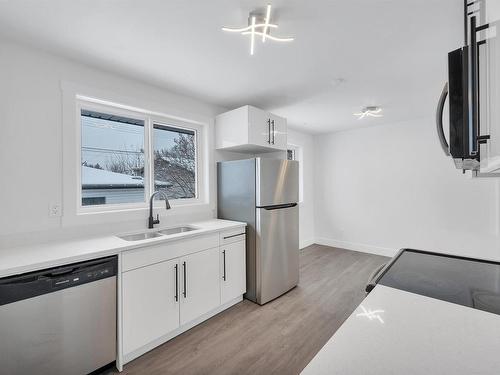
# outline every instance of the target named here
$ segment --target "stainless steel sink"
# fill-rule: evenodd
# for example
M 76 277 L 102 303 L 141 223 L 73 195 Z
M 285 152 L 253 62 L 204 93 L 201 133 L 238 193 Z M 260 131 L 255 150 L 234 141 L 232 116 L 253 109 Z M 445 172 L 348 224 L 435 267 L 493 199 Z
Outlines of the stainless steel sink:
M 158 233 L 165 235 L 171 235 L 179 233 L 187 232 L 192 231 L 197 229 L 198 228 L 187 226 L 179 226 L 181 227 L 177 227 L 169 228 L 158 231 Z
M 127 241 L 137 241 L 154 238 L 159 237 L 162 235 L 157 232 L 145 232 L 141 233 L 118 236 L 120 238 Z

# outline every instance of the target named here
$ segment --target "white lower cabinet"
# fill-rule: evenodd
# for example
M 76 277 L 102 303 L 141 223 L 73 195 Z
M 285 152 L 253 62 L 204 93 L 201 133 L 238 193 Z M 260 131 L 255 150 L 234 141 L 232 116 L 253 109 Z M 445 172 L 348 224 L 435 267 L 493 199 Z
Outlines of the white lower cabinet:
M 122 353 L 123 363 L 130 361 L 147 351 L 199 323 L 203 317 L 208 318 L 240 300 L 245 292 L 245 282 L 246 278 L 244 228 L 236 228 L 231 231 L 186 239 L 164 244 L 157 244 L 124 252 L 121 256 L 122 271 L 121 288 L 121 321 Z M 229 244 L 224 242 L 237 241 Z
M 219 261 L 219 248 L 214 248 L 183 257 L 179 261 L 181 268 L 181 288 L 180 319 L 181 325 L 189 322 L 214 309 L 220 305 Z
M 125 353 L 129 353 L 157 339 L 179 327 L 179 303 L 176 299 L 176 272 L 177 260 L 170 260 L 122 273 L 123 334 L 123 349 Z
M 240 241 L 225 245 L 220 246 L 220 257 L 221 281 L 220 285 L 221 293 L 221 304 L 224 304 L 246 292 L 246 269 L 245 260 L 246 256 L 245 249 L 245 241 Z

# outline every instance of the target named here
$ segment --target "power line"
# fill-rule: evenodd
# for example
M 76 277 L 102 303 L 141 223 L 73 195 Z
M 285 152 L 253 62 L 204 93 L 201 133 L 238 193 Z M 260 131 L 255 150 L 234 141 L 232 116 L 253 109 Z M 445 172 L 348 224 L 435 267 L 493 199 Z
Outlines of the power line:
M 82 150 L 85 151 L 103 153 L 110 153 L 129 154 L 142 154 L 143 156 L 144 152 L 142 151 L 130 151 L 114 149 L 99 148 L 95 147 L 82 146 Z

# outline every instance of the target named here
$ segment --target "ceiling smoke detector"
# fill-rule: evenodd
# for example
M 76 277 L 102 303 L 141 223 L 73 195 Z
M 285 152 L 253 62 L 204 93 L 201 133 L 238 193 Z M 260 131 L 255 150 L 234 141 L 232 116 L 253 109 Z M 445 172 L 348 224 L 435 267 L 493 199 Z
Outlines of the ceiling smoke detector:
M 277 29 L 278 25 L 271 23 L 271 5 L 267 5 L 265 14 L 261 12 L 255 11 L 250 12 L 248 20 L 248 26 L 240 28 L 236 28 L 222 27 L 222 31 L 239 33 L 242 35 L 246 35 L 250 36 L 250 54 L 254 55 L 255 43 L 256 39 L 261 39 L 262 43 L 264 43 L 268 40 L 279 42 L 290 42 L 295 39 L 291 37 L 282 38 L 284 37 L 277 37 L 270 34 L 272 29 Z
M 382 113 L 382 108 L 377 106 L 370 106 L 363 108 L 361 112 L 359 113 L 354 113 L 353 115 L 358 117 L 358 119 L 362 119 L 366 117 L 377 117 L 375 118 L 383 117 Z

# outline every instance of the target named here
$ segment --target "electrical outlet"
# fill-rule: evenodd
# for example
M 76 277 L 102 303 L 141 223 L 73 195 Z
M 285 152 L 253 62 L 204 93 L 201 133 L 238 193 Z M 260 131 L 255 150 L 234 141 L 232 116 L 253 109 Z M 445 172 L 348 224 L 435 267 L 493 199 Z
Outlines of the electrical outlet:
M 61 217 L 61 205 L 58 203 L 51 203 L 49 206 L 49 217 Z

